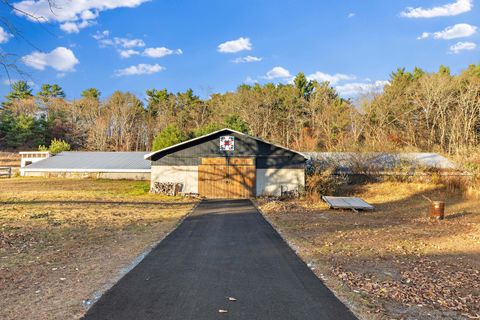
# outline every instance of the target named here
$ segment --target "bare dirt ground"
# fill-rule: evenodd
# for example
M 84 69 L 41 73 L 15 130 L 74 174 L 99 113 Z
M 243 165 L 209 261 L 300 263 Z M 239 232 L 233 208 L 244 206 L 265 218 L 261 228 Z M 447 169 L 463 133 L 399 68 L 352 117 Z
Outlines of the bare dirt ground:
M 113 283 L 121 274 L 122 268 L 128 267 L 136 257 L 165 236 L 193 206 L 193 201 L 148 194 L 148 182 L 122 181 L 24 178 L 0 179 L 0 319 L 74 319 L 83 315 L 93 296 Z
M 359 196 L 376 207 L 374 212 L 359 212 L 329 210 L 321 201 L 313 203 L 306 200 L 268 202 L 264 200 L 258 202 L 266 216 L 296 250 L 302 258 L 314 268 L 314 272 L 362 319 L 480 319 L 480 200 L 466 198 L 459 192 L 449 192 L 444 187 L 432 184 L 394 183 L 386 182 L 349 187 L 343 193 Z M 446 219 L 442 221 L 431 221 L 425 218 L 428 203 L 421 195 L 447 202 Z

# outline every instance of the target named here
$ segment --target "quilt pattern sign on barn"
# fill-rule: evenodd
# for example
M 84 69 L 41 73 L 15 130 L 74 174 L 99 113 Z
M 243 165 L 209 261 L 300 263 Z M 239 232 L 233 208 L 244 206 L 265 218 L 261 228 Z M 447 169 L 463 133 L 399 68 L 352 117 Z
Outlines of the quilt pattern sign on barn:
M 220 139 L 220 150 L 223 151 L 234 151 L 235 145 L 235 140 L 234 136 L 221 136 Z

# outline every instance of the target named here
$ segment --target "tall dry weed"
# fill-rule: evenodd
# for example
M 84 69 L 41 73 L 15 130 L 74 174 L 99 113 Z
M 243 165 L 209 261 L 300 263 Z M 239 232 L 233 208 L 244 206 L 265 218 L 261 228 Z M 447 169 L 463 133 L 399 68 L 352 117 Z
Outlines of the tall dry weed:
M 307 176 L 306 183 L 306 190 L 307 195 L 312 201 L 316 201 L 320 200 L 322 196 L 327 195 L 335 195 L 341 186 L 345 185 L 348 181 L 347 177 L 343 175 L 335 174 L 335 168 L 330 168 L 328 169 L 320 170 L 316 170 L 312 173 Z

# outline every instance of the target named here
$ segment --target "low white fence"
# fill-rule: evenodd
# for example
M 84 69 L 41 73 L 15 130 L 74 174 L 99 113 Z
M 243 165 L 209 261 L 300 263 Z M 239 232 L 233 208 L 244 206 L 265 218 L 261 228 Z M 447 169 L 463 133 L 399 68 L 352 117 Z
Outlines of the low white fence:
M 0 167 L 0 178 L 11 178 L 12 174 L 12 168 L 10 167 Z

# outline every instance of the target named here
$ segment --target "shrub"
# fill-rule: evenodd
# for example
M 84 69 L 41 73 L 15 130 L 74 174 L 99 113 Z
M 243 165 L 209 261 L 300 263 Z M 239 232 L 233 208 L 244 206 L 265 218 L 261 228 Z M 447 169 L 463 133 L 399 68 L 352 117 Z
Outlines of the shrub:
M 248 134 L 250 130 L 247 123 L 243 120 L 237 115 L 230 115 L 225 118 L 225 127 L 244 133 Z
M 321 170 L 316 170 L 312 174 L 307 175 L 306 184 L 307 193 L 310 197 L 314 199 L 318 199 L 324 195 L 332 195 L 336 194 L 339 188 L 347 183 L 347 177 L 343 175 L 335 175 L 333 169 L 325 169 Z
M 194 137 L 202 136 L 221 129 L 226 128 L 232 129 L 240 132 L 248 134 L 250 130 L 246 122 L 241 119 L 238 115 L 228 115 L 224 120 L 223 124 L 211 123 L 197 129 L 193 131 Z
M 53 139 L 50 144 L 48 148 L 44 145 L 40 145 L 38 148 L 39 151 L 47 151 L 54 155 L 60 153 L 64 151 L 68 151 L 71 149 L 70 144 L 63 140 L 59 139 Z
M 175 125 L 171 124 L 164 129 L 154 138 L 152 146 L 152 151 L 160 150 L 187 140 L 187 136 Z
M 221 126 L 213 123 L 206 125 L 195 130 L 194 131 L 193 133 L 194 137 L 198 137 L 209 134 L 213 132 L 217 131 L 221 129 Z

